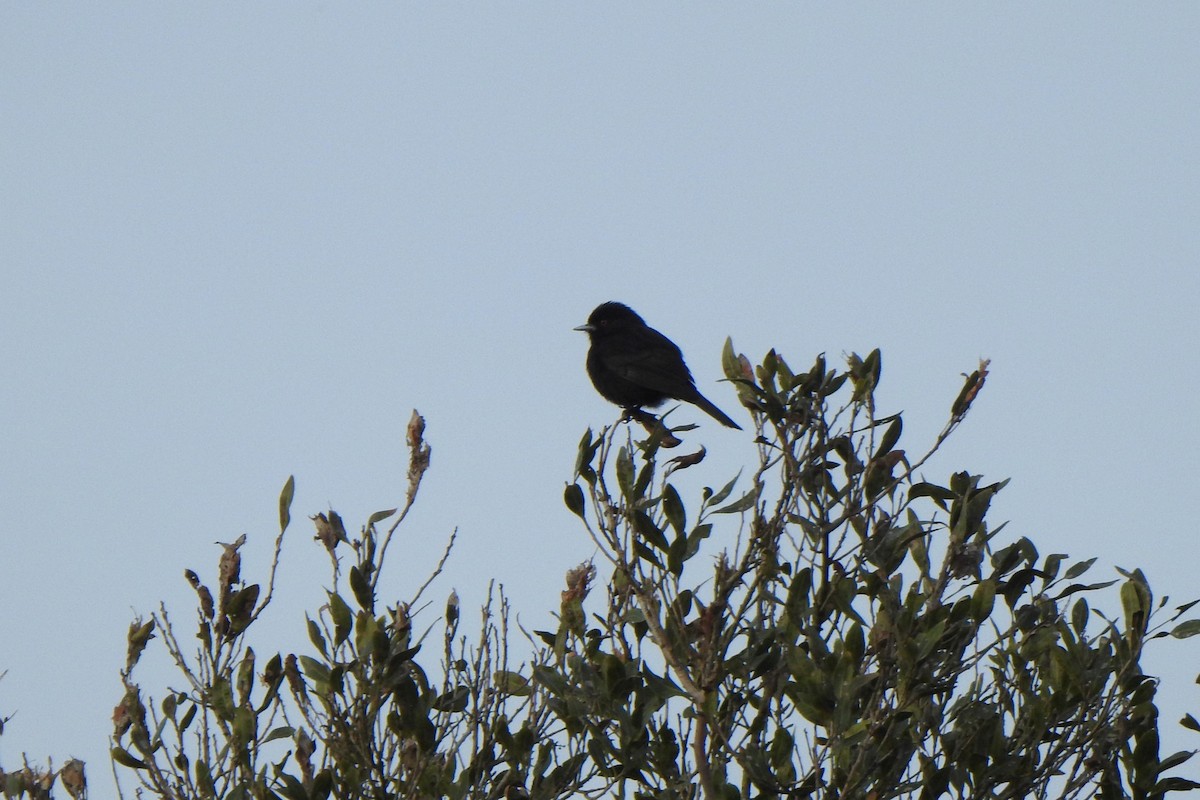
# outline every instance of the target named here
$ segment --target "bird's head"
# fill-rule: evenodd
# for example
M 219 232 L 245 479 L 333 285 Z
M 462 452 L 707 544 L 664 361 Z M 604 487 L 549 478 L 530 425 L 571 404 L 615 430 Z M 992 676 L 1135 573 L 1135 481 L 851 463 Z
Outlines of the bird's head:
M 632 326 L 645 326 L 643 319 L 629 307 L 619 302 L 612 301 L 601 304 L 592 311 L 585 325 L 577 326 L 574 330 L 588 333 L 591 337 L 609 330 Z

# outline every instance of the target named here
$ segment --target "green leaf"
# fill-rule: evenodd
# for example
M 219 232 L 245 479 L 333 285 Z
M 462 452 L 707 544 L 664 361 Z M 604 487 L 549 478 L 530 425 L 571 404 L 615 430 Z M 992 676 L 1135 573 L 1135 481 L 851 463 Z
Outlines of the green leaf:
M 493 675 L 493 683 L 501 693 L 511 696 L 522 697 L 530 696 L 533 691 L 529 681 L 518 672 L 506 670 L 497 670 Z
M 1094 591 L 1110 587 L 1118 582 L 1115 578 L 1114 580 L 1105 581 L 1091 584 L 1083 584 L 1073 583 L 1064 588 L 1054 599 L 1058 600 L 1079 592 L 1083 592 Z
M 307 627 L 310 640 L 316 649 L 324 656 L 328 657 L 326 641 L 319 626 L 316 622 L 309 618 L 307 621 Z
M 1004 585 L 1002 592 L 1011 609 L 1015 607 L 1022 594 L 1028 589 L 1037 576 L 1037 570 L 1030 568 L 1023 568 L 1015 572 Z
M 633 496 L 635 473 L 631 452 L 625 447 L 621 447 L 618 453 L 615 466 L 618 485 L 623 496 L 631 500 L 638 499 Z
M 1079 562 L 1069 567 L 1064 576 L 1066 580 L 1072 580 L 1087 572 L 1097 559 L 1092 558 L 1085 561 Z
M 924 661 L 936 650 L 942 647 L 947 625 L 947 619 L 941 619 L 931 627 L 920 632 L 916 637 L 915 642 L 918 662 Z
M 546 778 L 542 785 L 548 796 L 553 797 L 564 793 L 566 789 L 576 783 L 583 765 L 588 757 L 587 753 L 580 752 L 568 758 L 557 766 Z
M 1176 618 L 1189 610 L 1198 603 L 1200 603 L 1200 599 L 1196 600 L 1190 601 L 1181 605 L 1176 608 Z M 1164 598 L 1164 603 L 1166 602 L 1166 598 Z
M 220 676 L 213 681 L 207 692 L 207 701 L 219 719 L 225 722 L 231 721 L 233 717 L 234 707 L 232 688 L 228 679 Z
M 739 499 L 721 508 L 714 510 L 714 513 L 722 514 L 743 512 L 752 508 L 756 505 L 762 486 L 758 484 L 748 491 Z
M 382 632 L 378 622 L 371 614 L 361 611 L 358 616 L 358 624 L 355 639 L 355 647 L 359 657 L 365 659 L 374 654 L 379 644 Z
M 317 773 L 314 777 L 312 787 L 309 793 L 310 800 L 326 800 L 329 796 L 331 792 L 333 780 L 333 775 L 331 769 L 326 768 Z
M 571 690 L 568 682 L 564 676 L 549 666 L 533 665 L 533 679 L 553 695 L 560 697 L 567 695 Z
M 148 765 L 142 760 L 137 758 L 121 747 L 117 746 L 110 749 L 110 755 L 114 761 L 123 766 L 133 769 L 146 769 Z
M 730 380 L 744 379 L 746 375 L 742 372 L 740 360 L 733 347 L 731 337 L 727 337 L 723 346 L 721 359 L 723 372 L 726 378 Z
M 909 490 L 909 498 L 912 500 L 922 497 L 929 497 L 933 499 L 945 510 L 944 502 L 956 500 L 957 496 L 954 492 L 947 488 L 926 482 L 919 482 L 912 485 Z
M 634 487 L 634 494 L 639 499 L 645 496 L 647 490 L 653 479 L 656 463 L 652 457 L 645 460 L 636 480 Z
M 572 483 L 566 485 L 564 489 L 564 502 L 569 510 L 581 519 L 586 520 L 585 513 L 585 499 L 584 494 L 581 488 L 578 484 Z
M 257 719 L 253 709 L 247 706 L 240 706 L 234 711 L 232 727 L 232 741 L 239 747 L 244 747 L 255 739 Z
M 1042 570 L 1043 574 L 1043 584 L 1048 584 L 1052 582 L 1056 579 L 1061 563 L 1067 556 L 1063 554 L 1053 554 L 1046 557 Z
M 353 627 L 352 611 L 340 595 L 334 592 L 328 592 L 330 614 L 334 624 L 334 646 L 336 647 L 344 642 L 348 637 Z
M 677 684 L 664 674 L 664 676 L 659 676 L 643 663 L 641 673 L 647 690 L 659 701 L 664 702 L 669 698 L 685 696 L 687 694 Z
M 684 555 L 687 545 L 687 536 L 679 535 L 671 543 L 667 553 L 667 567 L 669 572 L 676 577 L 680 577 L 683 571 Z
M 773 768 L 777 774 L 782 771 L 789 772 L 788 781 L 792 779 L 792 769 L 794 740 L 790 732 L 785 727 L 778 727 L 769 748 L 769 759 Z
M 256 658 L 252 648 L 248 647 L 239 667 L 236 680 L 237 695 L 239 704 L 249 704 L 254 682 Z
M 646 544 L 645 540 L 639 537 L 635 537 L 633 544 L 635 553 L 639 559 L 646 561 L 658 567 L 663 567 L 663 563 L 661 559 L 653 549 Z
M 195 719 L 197 713 L 198 707 L 194 702 L 185 713 L 179 725 L 180 732 L 186 731 Z
M 215 786 L 211 774 L 210 767 L 206 761 L 201 760 L 196 763 L 195 768 L 197 786 L 199 790 L 201 798 L 215 797 Z
M 260 585 L 252 584 L 236 592 L 229 600 L 226 607 L 226 613 L 229 620 L 229 628 L 226 634 L 226 639 L 232 639 L 244 632 L 253 620 L 253 615 L 260 592 Z
M 1200 783 L 1192 780 L 1180 777 L 1167 777 L 1155 784 L 1149 796 L 1161 797 L 1171 792 L 1179 792 L 1200 789 Z
M 714 526 L 710 523 L 704 523 L 698 525 L 692 530 L 687 539 L 688 545 L 684 555 L 684 560 L 690 559 L 698 550 L 701 543 L 710 536 Z
M 631 608 L 622 615 L 621 622 L 628 624 L 645 624 L 646 618 L 645 613 L 641 608 Z
M 705 503 L 706 507 L 722 503 L 731 493 L 740 477 L 741 471 L 739 471 L 727 484 L 714 494 L 706 488 L 705 492 L 708 496 Z
M 374 592 L 369 582 L 357 565 L 350 567 L 349 576 L 349 583 L 357 603 L 362 610 L 373 613 L 374 607 Z
M 320 662 L 308 656 L 300 656 L 299 661 L 305 675 L 315 682 L 328 684 L 330 679 L 330 673 L 328 668 Z
M 847 359 L 850 374 L 854 381 L 854 390 L 853 399 L 858 402 L 866 401 L 878 386 L 881 374 L 881 355 L 879 349 L 874 349 L 865 359 L 861 359 L 857 354 L 851 354 Z
M 784 692 L 795 705 L 797 710 L 809 721 L 820 726 L 830 726 L 836 706 L 836 697 L 834 691 L 828 684 L 823 673 L 801 650 L 797 649 L 792 651 L 789 663 L 793 675 L 796 679 L 785 686 Z
M 1086 626 L 1090 610 L 1085 598 L 1080 598 L 1074 603 L 1071 613 L 1071 623 L 1076 635 L 1082 638 L 1086 630 Z
M 1171 630 L 1170 634 L 1175 638 L 1180 639 L 1189 638 L 1200 633 L 1200 620 L 1190 620 L 1182 623 Z
M 686 513 L 681 500 L 676 490 L 670 483 L 664 487 L 662 498 L 663 511 L 668 522 L 677 534 L 682 534 L 686 526 Z
M 880 444 L 873 457 L 877 458 L 891 451 L 899 441 L 902 432 L 903 426 L 901 417 L 896 416 L 885 432 Z
M 642 511 L 636 511 L 630 516 L 633 527 L 638 536 L 660 551 L 665 552 L 669 549 L 669 545 L 663 533 L 657 526 L 648 514 Z
M 971 612 L 973 620 L 977 623 L 981 623 L 989 617 L 993 609 L 996 586 L 993 580 L 988 579 L 980 582 L 971 598 Z
M 1139 580 L 1130 579 L 1123 583 L 1120 589 L 1120 596 L 1123 610 L 1125 615 L 1126 627 L 1131 631 L 1141 631 L 1150 612 L 1152 605 L 1148 588 Z
M 379 522 L 395 514 L 397 510 L 396 508 L 392 508 L 375 512 L 371 514 L 367 521 L 367 527 L 372 527 Z
M 1160 760 L 1157 766 L 1157 770 L 1160 774 L 1183 764 L 1189 760 L 1195 755 L 1194 751 L 1178 751 Z
M 281 492 L 279 499 L 279 513 L 281 532 L 285 530 L 290 523 L 290 506 L 293 500 L 295 487 L 294 476 L 289 476 Z
M 589 427 L 579 442 L 575 469 L 575 473 L 586 480 L 590 485 L 594 485 L 596 478 L 591 462 L 602 443 L 602 438 L 597 438 L 593 443 L 592 436 L 592 431 Z
M 793 625 L 800 626 L 811 606 L 812 572 L 812 567 L 805 567 L 798 571 L 792 580 L 788 590 L 785 607 Z
M 435 698 L 432 704 L 432 709 L 439 712 L 460 713 L 466 710 L 469 700 L 469 691 L 467 686 L 459 685 Z
M 682 574 L 683 564 L 696 555 L 702 542 L 710 536 L 713 527 L 711 523 L 703 523 L 698 525 L 688 534 L 678 536 L 671 544 L 668 554 L 668 568 L 677 578 Z
M 295 732 L 293 728 L 288 726 L 276 727 L 271 731 L 262 739 L 261 743 L 264 744 L 279 739 L 286 738 L 290 738 L 294 736 Z

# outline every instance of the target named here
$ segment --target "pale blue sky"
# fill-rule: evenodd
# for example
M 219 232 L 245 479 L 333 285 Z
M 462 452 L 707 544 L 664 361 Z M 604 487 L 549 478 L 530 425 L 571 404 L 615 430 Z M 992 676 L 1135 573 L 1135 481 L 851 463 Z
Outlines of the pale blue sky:
M 717 381 L 724 337 L 755 358 L 775 346 L 800 368 L 818 354 L 884 349 L 884 402 L 907 413 L 906 445 L 918 450 L 940 426 L 965 372 L 989 356 L 994 372 L 968 423 L 928 474 L 935 479 L 958 467 L 1011 481 L 992 512 L 1046 552 L 1099 557 L 1096 579 L 1111 577 L 1113 565 L 1144 568 L 1159 594 L 1196 598 L 1194 483 L 1200 444 L 1196 303 L 1200 288 L 1200 6 L 1192 3 L 1114 4 L 354 4 L 130 3 L 98 5 L 0 5 L 0 319 L 0 503 L 10 518 L 0 539 L 0 713 L 17 713 L 0 742 L 0 759 L 83 756 L 97 790 L 107 785 L 106 742 L 129 619 L 166 599 L 182 624 L 191 624 L 185 566 L 211 576 L 221 542 L 247 532 L 246 572 L 263 569 L 276 526 L 276 495 L 289 473 L 296 475 L 295 525 L 273 624 L 283 646 L 303 647 L 301 608 L 316 609 L 328 576 L 305 517 L 333 505 L 354 530 L 370 512 L 397 504 L 404 488 L 403 428 L 414 406 L 427 416 L 434 466 L 391 569 L 397 598 L 423 580 L 451 529 L 460 544 L 435 592 L 478 604 L 491 577 L 506 585 L 526 627 L 543 627 L 567 571 L 593 550 L 560 501 L 582 430 L 615 420 L 582 371 L 587 340 L 572 330 L 600 300 L 625 300 L 682 346 L 705 394 L 733 414 L 734 391 Z M 1198 647 L 1171 641 L 1158 648 L 1165 725 L 1200 708 Z M 711 456 L 692 486 L 723 483 L 753 451 L 747 440 L 686 408 Z

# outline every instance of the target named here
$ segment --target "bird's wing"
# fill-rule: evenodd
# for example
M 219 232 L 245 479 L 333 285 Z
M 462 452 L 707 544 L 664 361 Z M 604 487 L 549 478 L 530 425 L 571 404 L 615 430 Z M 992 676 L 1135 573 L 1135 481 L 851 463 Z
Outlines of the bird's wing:
M 619 376 L 638 385 L 678 399 L 688 399 L 695 390 L 692 376 L 684 363 L 681 351 L 671 340 L 652 328 L 643 328 L 637 332 L 636 341 L 627 346 L 608 348 L 602 356 L 603 365 Z

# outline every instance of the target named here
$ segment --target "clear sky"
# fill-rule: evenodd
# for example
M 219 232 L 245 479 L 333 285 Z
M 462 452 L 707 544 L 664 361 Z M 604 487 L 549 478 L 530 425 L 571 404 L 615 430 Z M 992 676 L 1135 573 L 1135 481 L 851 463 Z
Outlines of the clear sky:
M 423 580 L 455 527 L 460 543 L 434 595 L 457 589 L 465 609 L 482 601 L 489 578 L 504 584 L 525 626 L 545 627 L 566 570 L 592 555 L 592 545 L 560 502 L 581 434 L 617 418 L 586 381 L 581 323 L 599 301 L 623 299 L 682 346 L 704 394 L 745 421 L 718 367 L 724 337 L 755 359 L 774 346 L 799 368 L 817 355 L 884 350 L 883 404 L 907 413 L 905 446 L 919 450 L 942 424 L 965 372 L 991 357 L 992 375 L 968 422 L 926 474 L 936 480 L 959 468 L 1011 480 L 991 514 L 1048 552 L 1097 557 L 1096 580 L 1141 566 L 1157 591 L 1181 602 L 1198 597 L 1194 499 L 1200 439 L 1196 304 L 1200 289 L 1200 4 L 1125 4 L 267 4 L 0 4 L 0 503 L 9 518 L 0 537 L 0 713 L 15 714 L 0 741 L 0 760 L 84 757 L 96 792 L 108 784 L 106 752 L 128 621 L 165 601 L 188 630 L 193 600 L 182 569 L 213 575 L 220 542 L 247 532 L 245 574 L 262 576 L 276 529 L 276 495 L 289 474 L 296 475 L 295 519 L 272 624 L 282 646 L 303 647 L 302 610 L 319 607 L 328 575 L 306 516 L 334 506 L 354 531 L 371 512 L 398 504 L 405 484 L 404 426 L 414 406 L 427 417 L 434 465 L 392 564 L 391 591 L 403 598 Z M 1200 708 L 1198 646 L 1170 640 L 1157 647 L 1164 723 L 1177 747 L 1198 746 L 1173 721 Z M 686 407 L 711 455 L 691 486 L 723 484 L 754 451 L 744 437 Z

